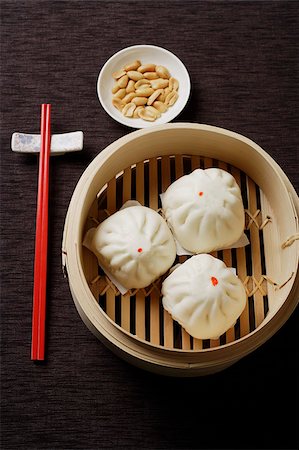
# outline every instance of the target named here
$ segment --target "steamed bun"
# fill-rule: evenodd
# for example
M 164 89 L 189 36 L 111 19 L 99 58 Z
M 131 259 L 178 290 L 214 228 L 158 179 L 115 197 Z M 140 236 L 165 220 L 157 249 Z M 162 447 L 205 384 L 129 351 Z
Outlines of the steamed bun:
M 115 213 L 102 222 L 99 226 L 88 231 L 85 237 L 83 244 L 92 251 L 97 256 L 99 264 L 103 269 L 112 274 L 117 281 L 124 287 L 128 289 L 146 287 L 163 274 L 172 266 L 176 256 L 176 246 L 172 235 L 164 219 L 155 211 L 149 208 L 142 206 L 131 206 Z
M 175 237 L 183 248 L 193 253 L 207 253 L 230 246 L 236 242 L 242 235 L 244 228 L 245 216 L 240 189 L 233 176 L 221 169 L 215 168 L 194 170 L 191 174 L 183 176 L 170 185 L 164 194 L 162 200 L 162 205 L 166 220 L 171 228 Z
M 200 254 L 192 257 L 175 269 L 164 281 L 162 285 L 163 306 L 180 325 L 192 336 L 199 339 L 216 339 L 229 329 L 233 325 L 244 309 L 246 304 L 246 294 L 244 286 L 238 277 L 220 260 L 208 254 Z

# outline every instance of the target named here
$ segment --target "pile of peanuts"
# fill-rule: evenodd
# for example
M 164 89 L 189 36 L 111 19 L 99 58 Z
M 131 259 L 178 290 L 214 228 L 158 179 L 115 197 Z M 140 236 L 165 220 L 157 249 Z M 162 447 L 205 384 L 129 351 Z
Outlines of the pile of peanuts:
M 116 82 L 112 89 L 113 98 L 111 103 L 128 118 L 140 118 L 147 121 L 154 121 L 171 106 L 175 103 L 178 98 L 179 81 L 173 78 L 165 66 L 150 64 L 141 65 L 141 61 L 137 60 L 125 66 L 120 70 L 113 73 L 112 75 Z

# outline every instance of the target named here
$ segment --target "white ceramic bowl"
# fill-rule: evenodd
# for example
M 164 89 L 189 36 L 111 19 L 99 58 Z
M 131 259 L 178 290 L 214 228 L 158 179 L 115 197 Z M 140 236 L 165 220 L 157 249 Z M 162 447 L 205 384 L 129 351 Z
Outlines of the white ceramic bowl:
M 112 56 L 103 66 L 99 74 L 97 84 L 97 92 L 101 104 L 107 113 L 114 119 L 120 123 L 133 128 L 146 128 L 155 125 L 164 124 L 169 122 L 179 115 L 185 106 L 188 100 L 190 93 L 190 79 L 186 68 L 179 58 L 169 51 L 160 47 L 149 45 L 136 45 L 121 50 Z M 135 60 L 140 60 L 142 64 L 146 64 L 151 63 L 165 66 L 169 71 L 171 75 L 179 81 L 179 97 L 175 104 L 169 108 L 166 112 L 161 114 L 161 117 L 153 122 L 149 122 L 141 119 L 135 119 L 126 117 L 112 105 L 112 94 L 111 90 L 116 81 L 112 78 L 112 73 L 119 70 L 125 65 Z

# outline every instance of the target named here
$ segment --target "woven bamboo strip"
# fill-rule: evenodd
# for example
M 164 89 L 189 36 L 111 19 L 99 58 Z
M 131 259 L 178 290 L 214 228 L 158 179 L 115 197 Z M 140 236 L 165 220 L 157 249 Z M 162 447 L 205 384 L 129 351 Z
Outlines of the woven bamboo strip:
M 173 348 L 173 321 L 169 313 L 164 309 L 164 346 L 167 348 Z M 170 160 L 168 156 L 163 156 L 161 160 L 161 182 L 162 192 L 165 192 L 170 184 Z
M 116 178 L 112 178 L 108 183 L 107 190 L 107 209 L 110 215 L 116 212 Z
M 180 178 L 181 177 L 184 175 L 183 160 L 183 156 L 181 155 L 176 155 L 175 158 L 175 169 L 176 179 Z
M 169 187 L 170 183 L 170 160 L 168 156 L 163 156 L 161 159 L 161 175 L 162 181 L 161 179 L 162 192 L 165 192 L 168 187 Z
M 128 294 L 126 294 L 121 296 L 121 325 L 126 331 L 130 331 L 130 295 Z
M 247 274 L 246 263 L 245 247 L 241 247 L 236 249 L 237 261 L 237 274 L 243 282 L 246 278 Z M 246 304 L 246 305 L 240 317 L 240 337 L 244 336 L 248 334 L 250 329 L 249 322 L 249 311 L 248 298 Z M 241 180 L 240 171 L 236 168 L 232 166 L 231 172 L 240 188 L 241 186 Z
M 152 158 L 149 162 L 149 204 L 152 209 L 157 210 L 158 208 L 158 198 L 159 194 L 158 189 L 158 177 L 157 160 L 156 158 Z
M 227 267 L 232 267 L 232 251 L 228 249 L 227 250 L 223 250 L 223 260 Z M 226 333 L 226 344 L 235 340 L 235 332 L 234 327 L 233 325 Z
M 214 167 L 213 160 L 210 158 L 205 157 L 204 159 L 203 157 L 203 163 L 204 169 L 206 169 Z M 208 343 L 209 347 L 218 347 L 220 344 L 220 339 L 213 339 L 205 341 Z M 217 258 L 218 257 L 218 253 L 216 252 L 211 252 L 211 255 Z
M 115 295 L 113 290 L 112 289 L 108 289 L 106 293 L 106 312 L 109 317 L 114 321 L 115 321 Z
M 210 339 L 210 344 L 208 345 L 212 348 L 217 347 L 220 345 L 220 338 L 216 339 Z
M 194 155 L 192 155 L 191 160 L 191 168 L 193 172 L 195 169 L 199 169 L 200 167 L 200 156 Z
M 191 158 L 191 167 L 192 171 L 196 169 L 201 168 L 201 160 L 200 156 L 194 155 L 192 155 Z M 200 339 L 193 338 L 193 349 L 196 350 L 201 350 L 203 347 L 203 341 Z
M 124 203 L 129 200 L 131 200 L 131 169 L 130 167 L 124 170 L 123 179 L 123 203 Z
M 205 169 L 210 168 L 214 166 L 212 159 L 208 158 L 204 158 L 204 167 Z M 211 339 L 210 342 L 210 347 L 213 348 L 218 347 L 220 344 L 220 338 L 216 339 Z M 218 252 L 211 252 L 212 256 L 219 258 L 219 256 Z M 222 168 L 226 170 L 226 167 L 220 167 L 221 162 L 219 162 L 219 167 Z
M 218 347 L 220 344 L 220 340 L 219 338 L 217 339 L 210 339 L 210 346 L 211 348 Z
M 184 175 L 183 159 L 183 155 L 176 155 L 175 158 L 175 171 L 176 179 L 177 179 Z M 191 342 L 189 332 L 188 334 L 184 328 L 181 329 L 182 345 L 182 349 L 187 350 L 191 349 Z M 180 264 L 184 263 L 187 259 L 187 257 L 185 256 L 179 256 L 179 262 Z
M 227 267 L 232 267 L 232 250 L 228 249 L 224 250 L 223 251 L 223 260 Z M 233 325 L 226 333 L 226 343 L 233 342 L 235 339 L 235 332 L 234 327 Z M 228 171 L 228 164 L 222 161 L 219 161 L 218 166 L 221 169 Z
M 159 345 L 160 341 L 160 330 L 159 311 L 160 307 L 159 303 L 160 299 L 160 293 L 154 288 L 150 295 L 150 340 L 154 345 Z M 158 207 L 158 194 L 159 196 L 158 187 L 158 179 L 157 158 L 151 158 L 149 162 L 149 207 L 157 211 Z
M 189 350 L 191 347 L 191 341 L 189 333 L 182 327 L 182 349 L 187 350 Z
M 213 160 L 214 159 L 206 157 L 204 158 L 203 159 L 204 163 L 204 167 L 205 169 L 214 167 Z
M 141 289 L 137 291 L 136 296 L 136 335 L 141 338 L 145 340 L 145 296 L 144 291 Z M 140 204 L 144 205 L 144 162 L 139 162 L 136 166 L 136 199 Z
M 116 212 L 116 178 L 112 178 L 108 183 L 107 190 L 107 209 L 110 214 L 110 215 Z M 115 321 L 115 294 L 113 290 L 114 289 L 108 288 L 106 294 L 106 312 L 109 317 L 114 321 Z
M 262 274 L 261 263 L 260 242 L 259 231 L 258 227 L 254 223 L 250 227 L 251 256 L 252 258 L 252 274 L 256 281 L 261 280 Z M 255 323 L 255 327 L 258 327 L 264 318 L 264 310 L 263 295 L 260 289 L 257 289 L 254 295 L 254 303 Z M 256 186 L 252 179 L 248 177 L 247 178 L 248 205 L 250 211 L 253 212 L 257 210 Z
M 121 325 L 126 331 L 130 331 L 130 296 L 131 295 L 127 294 L 121 296 Z M 123 176 L 123 188 L 122 197 L 123 203 L 131 199 L 131 169 L 130 167 L 126 169 L 125 170 Z
M 150 340 L 153 344 L 158 345 L 159 345 L 160 341 L 159 310 L 159 306 L 160 294 L 155 290 L 154 289 L 150 295 Z
M 243 247 L 239 247 L 241 248 L 236 249 L 237 259 L 237 273 L 240 279 L 243 281 L 245 280 L 247 275 L 246 268 L 246 261 L 245 248 Z M 246 305 L 240 317 L 240 337 L 242 337 L 248 334 L 250 330 L 249 310 L 248 297 L 247 300 Z
M 193 349 L 196 350 L 201 350 L 203 347 L 203 341 L 200 339 L 193 338 Z
M 277 266 L 277 260 L 273 259 L 273 250 L 279 246 L 279 242 L 277 230 L 277 225 L 275 216 L 267 198 L 262 191 L 260 192 L 261 198 L 262 220 L 263 222 L 267 217 L 271 218 L 271 222 L 263 229 L 263 233 L 266 265 L 266 275 L 275 273 Z M 265 285 L 267 286 L 268 301 L 268 305 L 270 312 L 275 306 L 275 286 L 271 283 L 265 281 Z M 280 284 L 285 280 L 282 280 L 279 272 L 276 277 L 277 278 L 272 280 L 278 284 Z
M 142 290 L 138 290 L 136 294 L 136 334 L 139 338 L 144 339 L 146 334 L 145 331 L 145 298 L 143 293 Z
M 99 294 L 99 288 L 98 283 L 92 284 L 91 282 L 98 274 L 98 262 L 96 256 L 85 247 L 83 245 L 82 249 L 82 253 L 84 265 L 83 264 L 85 276 L 88 283 L 89 283 L 90 289 L 96 300 L 98 300 Z M 92 205 L 90 209 L 90 217 L 97 218 L 98 208 L 98 202 L 96 198 Z M 90 220 L 86 225 L 85 232 L 90 228 L 95 226 L 94 222 Z
M 187 350 L 189 350 L 191 347 L 191 341 L 189 333 L 183 328 L 182 329 L 182 349 Z M 181 256 L 179 257 L 179 261 L 181 264 L 188 259 L 187 258 L 186 256 Z
M 136 166 L 136 199 L 139 203 L 143 205 L 144 203 L 144 164 L 143 162 L 139 162 Z
M 194 155 L 192 155 L 191 158 L 191 170 L 193 171 L 201 167 L 201 163 L 200 156 Z M 195 350 L 199 350 L 203 348 L 203 341 L 200 339 L 193 338 L 193 349 Z

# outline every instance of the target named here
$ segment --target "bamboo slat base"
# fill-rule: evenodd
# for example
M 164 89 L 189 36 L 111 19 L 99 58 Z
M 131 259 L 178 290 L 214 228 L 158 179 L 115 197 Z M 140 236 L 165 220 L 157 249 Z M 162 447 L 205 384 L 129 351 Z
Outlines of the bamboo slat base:
M 235 178 L 241 189 L 246 215 L 246 233 L 251 243 L 246 247 L 215 252 L 212 254 L 221 259 L 230 267 L 236 267 L 238 276 L 244 284 L 248 297 L 245 309 L 235 325 L 217 340 L 203 340 L 193 339 L 177 322 L 173 321 L 168 312 L 163 309 L 160 290 L 163 277 L 145 289 L 131 290 L 125 295 L 121 295 L 118 290 L 98 266 L 96 258 L 88 251 L 84 249 L 84 271 L 91 290 L 96 300 L 110 319 L 135 336 L 154 345 L 170 349 L 195 350 L 218 347 L 239 339 L 252 331 L 263 322 L 268 312 L 268 287 L 269 281 L 267 274 L 263 233 L 266 227 L 272 227 L 273 219 L 261 209 L 266 202 L 263 193 L 253 180 L 243 172 L 224 162 L 205 157 L 182 155 L 171 155 L 151 159 L 132 165 L 110 180 L 94 202 L 90 211 L 85 231 L 102 220 L 107 215 L 113 214 L 117 210 L 128 200 L 138 200 L 140 204 L 150 207 L 161 213 L 160 193 L 164 192 L 171 183 L 181 176 L 199 168 L 219 167 L 231 173 Z M 176 263 L 182 263 L 190 256 L 178 256 Z

